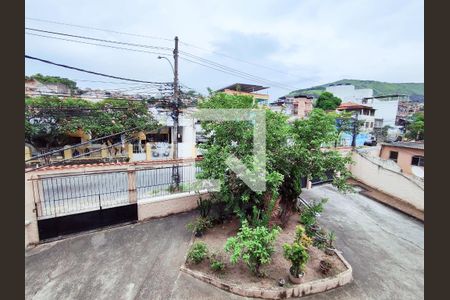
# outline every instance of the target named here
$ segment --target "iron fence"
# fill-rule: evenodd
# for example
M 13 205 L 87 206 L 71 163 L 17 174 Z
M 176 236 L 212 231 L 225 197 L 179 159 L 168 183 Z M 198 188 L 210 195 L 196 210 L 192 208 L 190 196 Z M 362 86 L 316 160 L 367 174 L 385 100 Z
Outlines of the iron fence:
M 136 192 L 136 200 L 144 199 L 177 193 L 194 191 L 194 181 L 200 168 L 193 163 L 191 164 L 178 166 L 180 177 L 179 189 L 175 190 L 172 177 L 172 166 L 154 167 L 143 167 L 136 169 L 125 169 L 102 171 L 87 173 L 71 173 L 40 176 L 33 180 L 33 189 L 37 218 L 44 219 L 115 207 L 132 204 L 131 192 Z M 134 191 L 130 183 L 130 179 L 135 182 Z

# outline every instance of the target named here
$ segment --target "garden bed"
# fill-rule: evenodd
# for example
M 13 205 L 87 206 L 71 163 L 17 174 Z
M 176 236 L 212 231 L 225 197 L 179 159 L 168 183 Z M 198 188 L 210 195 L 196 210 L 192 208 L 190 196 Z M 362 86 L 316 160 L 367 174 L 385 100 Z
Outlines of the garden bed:
M 239 262 L 233 266 L 230 262 L 230 255 L 224 251 L 224 246 L 228 238 L 235 235 L 239 228 L 239 222 L 235 219 L 227 221 L 223 224 L 217 225 L 207 231 L 205 235 L 194 238 L 194 243 L 202 241 L 207 244 L 209 253 L 215 253 L 220 255 L 226 264 L 225 270 L 218 272 L 213 271 L 210 266 L 210 261 L 207 259 L 198 264 L 187 264 L 181 268 L 187 273 L 221 288 L 245 296 L 268 298 L 273 297 L 277 299 L 292 296 L 299 296 L 315 292 L 323 291 L 346 283 L 351 280 L 351 268 L 341 255 L 335 254 L 331 256 L 326 254 L 321 250 L 313 246 L 309 247 L 309 252 L 310 258 L 306 266 L 304 278 L 302 284 L 297 285 L 290 283 L 288 276 L 288 271 L 291 263 L 283 257 L 283 252 L 282 245 L 285 243 L 290 243 L 294 240 L 295 232 L 295 228 L 298 224 L 299 217 L 298 214 L 293 214 L 290 218 L 285 228 L 278 236 L 275 243 L 275 251 L 272 256 L 272 262 L 261 269 L 266 276 L 261 278 L 255 276 L 243 262 Z M 322 259 L 328 259 L 332 264 L 332 268 L 327 275 L 322 274 L 319 268 L 319 264 Z M 312 286 L 307 283 L 319 282 L 325 288 L 314 291 Z M 292 288 L 301 286 L 305 287 L 309 285 L 309 291 L 299 293 L 299 288 L 295 292 Z M 334 278 L 337 284 L 326 284 L 326 278 Z M 284 287 L 280 287 L 278 283 L 280 279 L 284 279 L 285 283 Z M 338 275 L 345 274 L 347 280 L 342 280 Z M 264 291 L 266 291 L 265 295 L 271 295 L 268 297 L 264 297 Z M 291 290 L 288 294 L 286 290 Z

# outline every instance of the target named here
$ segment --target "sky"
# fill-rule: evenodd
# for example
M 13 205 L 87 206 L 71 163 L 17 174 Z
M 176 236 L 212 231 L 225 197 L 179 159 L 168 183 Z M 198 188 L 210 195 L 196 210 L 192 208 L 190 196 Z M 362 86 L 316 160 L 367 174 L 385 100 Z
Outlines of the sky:
M 26 27 L 131 43 L 173 48 L 175 35 L 179 37 L 179 49 L 185 53 L 184 58 L 192 59 L 192 55 L 259 77 L 256 81 L 221 72 L 183 59 L 179 63 L 179 75 L 181 83 L 206 95 L 208 87 L 215 90 L 237 82 L 262 85 L 270 87 L 267 91 L 272 101 L 296 89 L 309 87 L 342 79 L 376 80 L 390 82 L 424 82 L 424 1 L 412 0 L 342 0 L 338 1 L 292 0 L 249 0 L 245 1 L 191 0 L 138 0 L 120 1 L 116 0 L 78 1 L 44 0 L 36 1 L 26 0 L 25 18 Z M 174 76 L 167 61 L 157 59 L 158 54 L 145 53 L 58 40 L 25 34 L 25 54 L 68 65 L 112 75 L 151 81 L 172 81 Z M 38 73 L 76 79 L 80 88 L 129 89 L 138 88 L 137 84 L 129 85 L 113 80 L 45 64 L 26 59 L 25 75 Z M 129 33 L 147 36 L 140 37 L 46 22 L 42 20 Z M 143 49 L 162 53 L 169 58 L 173 55 L 167 50 Z M 195 58 L 196 62 L 206 63 Z M 105 81 L 118 83 L 93 82 Z

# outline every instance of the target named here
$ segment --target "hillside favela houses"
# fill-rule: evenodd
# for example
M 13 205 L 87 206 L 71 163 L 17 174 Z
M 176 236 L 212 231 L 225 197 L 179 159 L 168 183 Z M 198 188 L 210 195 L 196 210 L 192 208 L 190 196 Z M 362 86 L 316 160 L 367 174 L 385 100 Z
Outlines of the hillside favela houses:
M 274 111 L 282 112 L 282 113 L 293 118 L 299 118 L 301 119 L 307 117 L 313 109 L 313 97 L 308 95 L 296 95 L 298 96 L 290 97 L 286 96 L 280 97 L 277 101 L 270 103 L 270 108 Z

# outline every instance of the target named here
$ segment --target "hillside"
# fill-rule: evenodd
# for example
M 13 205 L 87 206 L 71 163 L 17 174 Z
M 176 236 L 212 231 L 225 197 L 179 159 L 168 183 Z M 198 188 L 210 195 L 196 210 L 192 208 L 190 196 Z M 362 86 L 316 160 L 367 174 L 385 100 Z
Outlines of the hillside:
M 289 96 L 293 96 L 301 94 L 304 94 L 316 96 L 320 95 L 325 89 L 328 86 L 334 84 L 341 84 L 348 83 L 354 85 L 356 89 L 366 88 L 370 88 L 374 90 L 374 96 L 378 96 L 392 94 L 405 94 L 410 96 L 412 101 L 424 101 L 424 83 L 392 83 L 368 80 L 360 80 L 344 79 L 338 81 L 317 86 L 309 88 L 296 90 L 289 93 Z

